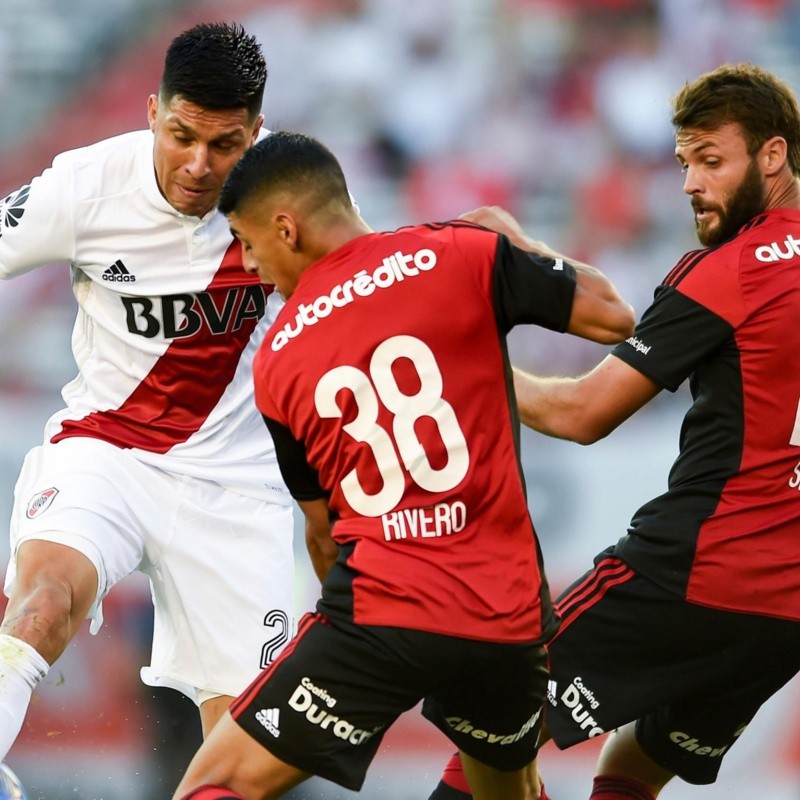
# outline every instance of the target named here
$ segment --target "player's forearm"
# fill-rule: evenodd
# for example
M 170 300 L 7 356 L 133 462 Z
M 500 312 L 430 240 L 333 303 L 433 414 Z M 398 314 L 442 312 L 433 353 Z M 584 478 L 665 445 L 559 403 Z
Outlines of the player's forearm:
M 505 210 L 496 206 L 484 206 L 462 215 L 462 219 L 482 225 L 506 236 L 512 244 L 520 249 L 545 258 L 567 262 L 575 268 L 577 284 L 568 331 L 575 335 L 605 344 L 614 344 L 627 338 L 634 332 L 635 316 L 632 307 L 621 297 L 613 283 L 598 269 L 559 253 L 547 244 L 528 235 L 517 220 Z
M 307 536 L 306 544 L 309 555 L 314 571 L 321 583 L 322 583 L 335 562 L 338 555 L 338 547 L 330 537 L 326 541 L 313 536 Z
M 322 498 L 315 500 L 297 500 L 298 504 L 305 517 L 305 536 L 307 551 L 315 573 L 322 583 L 338 557 L 338 547 L 331 537 L 332 526 L 330 519 L 330 512 L 326 498 Z
M 623 299 L 610 279 L 598 270 L 590 266 L 572 261 L 576 271 L 577 285 L 568 330 L 572 334 L 604 344 L 614 344 L 624 340 L 633 334 L 635 326 L 635 314 L 632 306 Z
M 588 404 L 581 390 L 580 379 L 561 377 L 540 377 L 513 368 L 514 385 L 521 422 L 534 430 L 553 437 L 574 441 L 581 444 L 590 444 L 603 437 L 607 432 L 596 426 L 586 412 Z

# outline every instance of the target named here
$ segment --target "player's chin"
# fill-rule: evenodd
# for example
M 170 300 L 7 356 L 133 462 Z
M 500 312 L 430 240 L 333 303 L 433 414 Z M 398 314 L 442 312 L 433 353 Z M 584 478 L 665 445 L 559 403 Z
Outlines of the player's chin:
M 202 217 L 215 206 L 219 194 L 210 191 L 198 192 L 191 192 L 181 189 L 177 189 L 168 199 L 170 203 L 176 210 L 185 215 Z
M 707 220 L 703 220 L 696 218 L 695 220 L 696 234 L 699 241 L 703 246 L 708 246 L 716 243 L 716 228 L 712 227 Z

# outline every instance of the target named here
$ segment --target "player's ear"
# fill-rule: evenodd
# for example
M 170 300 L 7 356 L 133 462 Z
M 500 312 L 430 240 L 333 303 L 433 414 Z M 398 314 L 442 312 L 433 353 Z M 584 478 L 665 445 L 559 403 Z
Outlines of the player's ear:
M 787 142 L 783 137 L 775 136 L 770 139 L 763 144 L 761 150 L 765 174 L 770 175 L 774 174 L 782 168 L 786 163 L 788 148 Z
M 291 250 L 297 249 L 298 231 L 296 222 L 294 218 L 291 214 L 284 212 L 278 212 L 275 217 L 275 222 L 280 240 Z
M 149 127 L 151 131 L 155 131 L 155 125 L 159 104 L 157 95 L 152 94 L 148 97 L 147 106 L 147 115 Z
M 253 129 L 249 145 L 251 146 L 255 143 L 264 121 L 264 115 L 260 114 L 257 118 Z

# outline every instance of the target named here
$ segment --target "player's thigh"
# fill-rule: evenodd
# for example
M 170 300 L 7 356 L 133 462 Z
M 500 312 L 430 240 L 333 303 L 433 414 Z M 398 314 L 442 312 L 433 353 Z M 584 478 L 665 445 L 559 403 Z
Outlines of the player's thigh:
M 11 522 L 11 557 L 6 577 L 6 592 L 10 591 L 17 574 L 17 555 L 24 542 L 45 541 L 68 548 L 79 553 L 91 562 L 96 574 L 96 592 L 90 613 L 95 631 L 102 620 L 100 602 L 111 587 L 138 567 L 144 555 L 145 541 L 138 510 L 150 504 L 152 496 L 148 470 L 136 462 L 128 452 L 96 440 L 75 438 L 34 448 L 27 455 L 16 486 Z M 37 558 L 23 560 L 19 566 L 27 570 L 38 569 Z
M 512 771 L 504 771 L 495 769 L 473 758 L 462 751 L 460 754 L 465 775 L 469 783 L 474 800 L 495 800 L 499 798 L 506 800 L 529 800 L 539 796 L 540 786 L 535 760 L 521 769 Z
M 231 705 L 231 714 L 236 721 L 279 760 L 358 792 L 385 732 L 401 713 L 413 707 L 422 697 L 419 664 L 406 661 L 402 649 L 395 646 L 395 629 L 367 628 L 340 621 L 332 622 L 319 614 L 307 614 L 300 622 L 297 635 L 279 657 Z
M 459 749 L 475 759 L 496 769 L 510 771 L 520 769 L 536 756 L 538 735 L 541 724 L 542 708 L 547 686 L 547 657 L 543 646 L 534 644 L 505 644 L 442 637 L 442 651 L 438 656 L 440 682 L 424 697 L 423 714 L 447 736 Z
M 706 675 L 701 687 L 680 699 L 655 709 L 638 720 L 636 727 L 636 741 L 653 760 L 690 783 L 707 784 L 715 781 L 722 762 L 764 703 L 784 686 L 800 669 L 800 623 L 747 615 L 736 615 L 738 624 L 731 634 L 731 644 L 725 651 L 714 647 L 698 664 L 698 669 Z
M 85 617 L 97 596 L 98 584 L 98 574 L 93 562 L 77 549 L 48 540 L 34 538 L 23 541 L 17 549 L 15 559 L 16 573 L 6 615 L 14 615 L 18 609 L 23 614 L 25 607 L 32 606 L 42 612 L 43 608 L 54 604 L 64 610 L 70 619 L 77 624 Z
M 203 785 L 223 785 L 245 797 L 277 797 L 310 776 L 306 773 L 278 759 L 231 719 L 230 715 L 225 713 L 193 758 L 175 793 L 178 798 Z
M 291 637 L 294 583 L 293 526 L 291 507 L 246 497 L 209 482 L 186 478 L 175 481 L 176 512 L 175 519 L 162 536 L 154 532 L 155 545 L 148 551 L 148 562 L 144 568 L 151 580 L 155 611 L 152 661 L 142 674 L 147 683 L 168 685 L 183 691 L 197 702 L 216 695 L 237 696 L 277 654 Z
M 646 618 L 635 573 L 617 558 L 598 557 L 595 566 L 564 591 L 555 602 L 561 617 L 560 629 L 548 644 L 550 678 L 548 683 L 545 723 L 549 734 L 561 748 L 601 734 L 635 718 L 648 707 L 650 687 L 642 673 L 643 669 L 658 668 L 664 660 L 653 654 L 652 638 L 660 636 L 651 619 Z
M 765 632 L 780 621 L 721 611 L 692 604 L 650 582 L 613 557 L 603 553 L 592 570 L 561 594 L 556 603 L 563 620 L 558 633 L 549 644 L 550 672 L 546 721 L 549 732 L 559 747 L 566 747 L 685 701 L 720 719 L 709 703 L 724 707 L 723 688 L 729 681 L 738 682 L 748 660 L 763 647 Z

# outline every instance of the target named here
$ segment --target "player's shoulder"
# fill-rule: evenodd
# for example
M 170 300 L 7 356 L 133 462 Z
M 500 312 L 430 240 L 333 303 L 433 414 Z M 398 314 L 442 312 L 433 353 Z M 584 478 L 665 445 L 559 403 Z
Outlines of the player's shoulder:
M 401 227 L 392 232 L 393 235 L 407 236 L 422 241 L 445 243 L 476 242 L 482 240 L 495 244 L 498 234 L 479 225 L 469 222 L 457 219 L 447 221 L 426 223 Z
M 150 130 L 145 129 L 121 134 L 78 148 L 62 152 L 53 159 L 53 169 L 69 173 L 76 193 L 81 197 L 100 196 L 124 191 L 126 187 L 139 180 L 141 162 L 147 158 L 151 158 L 153 136 Z
M 480 225 L 460 219 L 452 219 L 443 221 L 430 222 L 398 228 L 398 232 L 403 231 L 415 231 L 422 235 L 436 236 L 445 233 L 453 233 L 457 235 L 466 232 L 479 232 L 490 233 L 492 232 Z
M 740 234 L 737 238 L 741 240 L 742 252 L 753 265 L 761 265 L 800 260 L 800 209 L 786 208 L 778 208 L 761 215 L 753 220 Z
M 54 158 L 54 165 L 60 165 L 65 164 L 82 166 L 87 165 L 99 165 L 120 156 L 124 157 L 128 156 L 146 139 L 152 141 L 152 133 L 145 129 L 120 134 L 83 146 L 62 152 Z
M 736 235 L 716 245 L 690 251 L 684 254 L 667 274 L 662 283 L 667 286 L 677 287 L 684 283 L 699 280 L 713 281 L 715 275 L 721 277 L 734 276 L 760 268 L 766 263 L 783 259 L 800 258 L 800 210 L 788 209 L 776 209 L 755 216 L 738 230 Z

